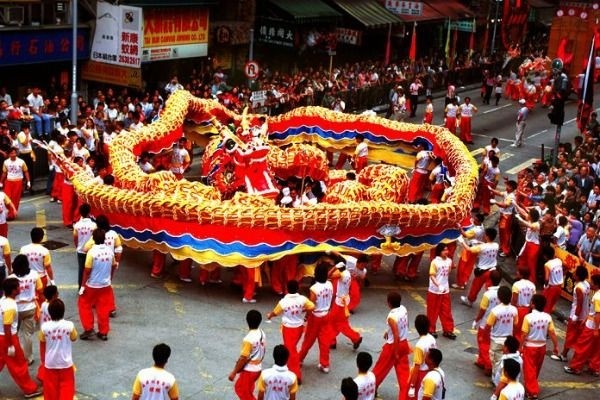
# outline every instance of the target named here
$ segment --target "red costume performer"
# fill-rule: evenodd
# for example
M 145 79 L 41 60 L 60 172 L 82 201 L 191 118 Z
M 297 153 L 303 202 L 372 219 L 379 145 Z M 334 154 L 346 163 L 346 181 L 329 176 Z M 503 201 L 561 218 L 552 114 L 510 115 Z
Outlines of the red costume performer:
M 470 97 L 465 97 L 465 103 L 459 107 L 460 115 L 460 139 L 464 142 L 468 144 L 473 144 L 473 139 L 471 133 L 471 120 L 473 116 L 478 110 L 474 105 L 470 103 Z
M 22 193 L 24 180 L 28 189 L 31 188 L 30 178 L 27 166 L 23 160 L 17 157 L 17 150 L 13 148 L 8 151 L 9 158 L 5 160 L 2 169 L 2 175 L 0 179 L 0 188 L 4 187 L 4 193 L 12 201 L 17 212 L 19 207 Z M 9 209 L 8 220 L 13 219 L 17 216 Z

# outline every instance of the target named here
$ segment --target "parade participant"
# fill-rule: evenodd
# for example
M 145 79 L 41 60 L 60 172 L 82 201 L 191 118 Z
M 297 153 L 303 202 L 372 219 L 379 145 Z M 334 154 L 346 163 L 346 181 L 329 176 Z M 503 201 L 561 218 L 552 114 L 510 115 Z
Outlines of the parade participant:
M 298 282 L 294 280 L 290 280 L 287 284 L 287 294 L 281 299 L 273 310 L 266 315 L 269 322 L 275 316 L 282 315 L 281 331 L 284 344 L 289 352 L 289 360 L 288 364 L 291 371 L 295 373 L 300 383 L 302 378 L 297 346 L 304 331 L 304 324 L 305 314 L 314 310 L 315 304 L 304 296 L 298 293 Z
M 452 103 L 453 100 L 456 100 L 456 87 L 452 84 L 454 83 L 449 82 L 447 88 L 447 90 L 445 98 L 445 106 L 449 105 L 448 104 Z
M 506 191 L 502 192 L 495 189 L 491 189 L 491 193 L 495 196 L 503 196 L 501 203 L 492 198 L 491 202 L 500 208 L 500 218 L 498 222 L 500 253 L 498 254 L 502 257 L 508 257 L 511 253 L 510 241 L 511 237 L 512 221 L 516 200 L 515 191 L 517 187 L 517 183 L 512 180 L 506 182 Z
M 512 359 L 518 362 L 522 371 L 523 364 L 523 360 L 520 351 L 519 351 L 521 344 L 518 339 L 513 336 L 508 336 L 504 342 L 503 353 L 500 363 L 501 363 L 501 368 L 498 369 L 496 375 L 492 377 L 492 383 L 496 386 L 494 391 L 494 395 L 498 396 L 501 391 L 508 383 L 508 379 L 504 375 L 504 371 L 503 367 L 505 359 Z M 516 381 L 521 381 L 520 373 Z
M 440 203 L 444 192 L 444 181 L 446 177 L 447 169 L 444 165 L 442 157 L 435 157 L 434 162 L 435 166 L 429 175 L 429 180 L 432 188 L 429 197 L 429 204 L 436 204 Z
M 368 158 L 368 145 L 364 141 L 364 135 L 360 133 L 356 135 L 355 140 L 357 143 L 354 153 L 354 168 L 357 175 L 367 166 Z
M 408 192 L 408 203 L 414 203 L 422 197 L 427 185 L 429 176 L 429 166 L 435 157 L 433 152 L 425 150 L 424 146 L 420 141 L 415 145 L 415 149 L 417 152 L 415 158 L 414 167 L 412 171 L 412 176 L 410 180 Z
M 537 278 L 537 269 L 540 246 L 540 241 L 539 237 L 540 225 L 539 221 L 540 217 L 539 211 L 532 207 L 528 212 L 517 205 L 516 206 L 518 213 L 516 217 L 521 224 L 527 227 L 525 238 L 525 243 L 519 253 L 517 260 L 517 268 L 530 268 L 530 279 L 535 285 Z M 526 216 L 527 220 L 522 218 Z
M 357 257 L 346 255 L 342 255 L 345 261 L 346 267 L 349 271 L 351 275 L 350 292 L 349 290 L 350 298 L 348 306 L 349 313 L 354 313 L 360 303 L 362 298 L 361 289 L 362 285 L 366 283 L 367 266 L 369 259 L 366 254 L 361 254 Z
M 561 294 L 564 281 L 563 264 L 560 258 L 556 257 L 554 247 L 548 246 L 543 249 L 542 253 L 547 261 L 544 265 L 545 278 L 544 281 L 544 291 L 543 293 L 546 300 L 546 307 L 543 311 L 550 314 L 554 311 L 555 305 Z
M 410 118 L 415 117 L 417 109 L 418 104 L 418 100 L 419 90 L 423 88 L 423 86 L 419 78 L 415 76 L 414 80 L 409 87 L 410 97 Z
M 73 323 L 64 319 L 65 307 L 63 301 L 57 298 L 51 301 L 48 305 L 48 312 L 52 320 L 42 323 L 39 335 L 41 350 L 41 355 L 44 367 L 44 378 L 43 382 L 44 394 L 44 399 L 49 400 L 55 400 L 72 399 L 75 394 L 75 372 L 72 357 L 72 343 L 77 339 L 78 335 Z
M 490 333 L 490 359 L 492 367 L 492 376 L 496 375 L 496 371 L 499 367 L 499 362 L 502 355 L 502 348 L 507 336 L 513 335 L 518 322 L 518 313 L 516 307 L 510 304 L 512 294 L 510 288 L 502 285 L 498 290 L 498 300 L 501 302 L 491 310 L 486 322 L 486 328 Z
M 508 382 L 506 386 L 502 390 L 496 400 L 521 400 L 525 398 L 525 390 L 522 384 L 517 381 L 521 368 L 518 362 L 512 359 L 506 359 L 503 363 L 504 376 L 507 378 Z
M 187 142 L 187 138 L 181 137 L 178 141 L 176 146 L 173 147 L 169 168 L 174 175 L 179 180 L 183 179 L 183 174 L 188 168 L 190 164 L 190 156 L 188 152 L 185 148 Z
M 64 182 L 64 174 L 57 161 L 60 159 L 64 158 L 64 151 L 63 147 L 67 140 L 64 135 L 52 134 L 55 136 L 55 140 L 50 140 L 48 146 L 49 152 L 48 150 L 49 170 L 50 168 L 49 178 L 47 184 L 47 192 L 51 197 L 50 202 L 62 202 L 62 186 Z
M 97 224 L 90 218 L 91 208 L 89 204 L 85 203 L 79 207 L 79 212 L 81 216 L 80 220 L 73 225 L 73 240 L 76 248 L 78 267 L 78 287 L 81 287 L 86 258 L 86 254 L 87 250 L 85 249 L 86 243 L 92 239 L 92 235 L 95 229 L 97 229 Z
M 214 283 L 219 284 L 223 282 L 221 279 L 221 267 L 217 262 L 213 262 L 206 264 L 199 264 L 198 280 L 201 285 L 204 286 L 208 283 Z
M 179 389 L 174 375 L 164 369 L 171 354 L 171 348 L 166 344 L 162 343 L 154 346 L 152 353 L 154 364 L 152 367 L 140 370 L 137 375 L 133 384 L 132 395 L 132 400 L 149 400 L 161 399 L 179 400 Z
M 7 238 L 8 236 L 8 222 L 7 224 L 8 215 L 12 215 L 16 216 L 17 212 L 16 208 L 8 196 L 4 192 L 0 192 L 0 236 Z
M 25 255 L 29 262 L 29 267 L 38 273 L 44 287 L 45 287 L 49 284 L 54 284 L 54 273 L 52 267 L 52 262 L 49 250 L 41 244 L 43 241 L 45 234 L 43 229 L 35 226 L 30 232 L 31 243 L 21 247 L 19 254 Z
M 486 145 L 484 149 L 485 150 L 485 154 L 488 155 L 490 151 L 494 151 L 494 155 L 497 157 L 500 157 L 501 150 L 498 146 L 499 142 L 498 138 L 493 137 L 490 141 L 490 144 Z
M 558 361 L 567 361 L 568 357 L 568 353 L 570 349 L 574 349 L 581 333 L 585 322 L 589 313 L 590 297 L 590 285 L 587 279 L 589 275 L 587 268 L 581 265 L 577 267 L 573 276 L 575 283 L 573 293 L 572 303 L 566 330 L 562 353 L 559 355 L 551 355 L 551 358 Z
M 481 300 L 479 310 L 473 322 L 473 328 L 477 328 L 478 356 L 474 364 L 478 367 L 484 370 L 484 372 L 487 376 L 491 376 L 492 367 L 489 350 L 490 348 L 490 332 L 486 329 L 487 323 L 487 319 L 492 309 L 500 303 L 497 295 L 501 279 L 501 275 L 499 271 L 495 270 L 490 273 L 491 286 L 485 291 Z
M 19 292 L 20 282 L 15 278 L 6 278 L 2 284 L 4 295 L 0 300 L 0 316 L 2 317 L 3 329 L 0 330 L 0 372 L 5 365 L 14 381 L 25 394 L 25 398 L 33 398 L 39 396 L 42 392 L 31 378 L 29 374 L 27 361 L 25 357 L 17 336 L 18 315 L 17 306 L 15 299 Z
M 402 87 L 398 87 L 396 100 L 393 106 L 393 113 L 391 116 L 391 120 L 396 121 L 403 121 L 406 115 L 407 108 L 406 103 L 406 98 L 404 94 L 404 91 Z
M 34 171 L 35 153 L 32 146 L 33 138 L 30 131 L 30 124 L 26 122 L 22 124 L 21 131 L 17 134 L 18 153 L 18 157 L 24 161 L 27 167 L 27 171 L 29 172 L 30 178 L 27 179 L 31 182 L 35 181 L 34 180 Z M 31 193 L 33 193 L 32 184 L 28 188 Z
M 512 293 L 511 304 L 517 308 L 519 319 L 514 334 L 514 335 L 519 341 L 521 338 L 521 329 L 524 318 L 531 310 L 531 300 L 536 291 L 536 287 L 534 283 L 529 280 L 530 274 L 530 270 L 527 268 L 519 268 L 517 271 L 517 279 L 512 286 Z
M 411 351 L 407 341 L 408 333 L 408 317 L 406 308 L 401 303 L 402 298 L 400 292 L 390 292 L 387 296 L 387 303 L 390 310 L 386 320 L 387 326 L 383 337 L 385 341 L 378 359 L 372 371 L 376 379 L 376 386 L 379 387 L 393 366 L 394 367 L 399 388 L 398 400 L 406 400 L 408 395 L 409 367 L 408 356 Z M 428 323 L 423 335 L 428 335 Z
M 478 208 L 477 206 L 481 207 L 481 210 L 484 215 L 489 215 L 491 206 L 491 202 L 492 190 L 496 188 L 500 178 L 499 159 L 496 155 L 489 157 L 489 163 L 484 163 L 481 173 L 482 178 L 479 183 L 477 196 L 475 201 L 474 208 Z
M 435 338 L 429 333 L 430 327 L 430 323 L 428 319 L 425 315 L 419 314 L 415 319 L 415 328 L 419 336 L 419 338 L 415 345 L 413 352 L 413 364 L 411 368 L 408 380 L 409 384 L 409 389 L 407 394 L 408 398 L 414 398 L 416 394 L 420 391 L 422 380 L 429 370 L 429 368 L 425 361 L 430 350 L 437 347 Z
M 520 99 L 519 102 L 520 107 L 517 114 L 516 126 L 515 141 L 510 147 L 521 147 L 523 143 L 524 130 L 525 130 L 527 118 L 529 113 L 529 108 L 525 105 L 526 103 L 525 99 Z
M 10 244 L 7 238 L 3 236 L 0 236 L 0 247 L 2 251 L 2 257 L 0 257 L 0 287 L 1 289 L 1 283 L 6 277 L 12 273 L 12 268 L 11 251 Z M 2 295 L 2 291 L 0 290 L 0 298 Z
M 68 228 L 72 228 L 74 223 L 78 220 L 78 215 L 76 215 L 78 212 L 78 198 L 73 186 L 72 180 L 66 177 L 65 178 L 62 185 L 62 191 L 61 195 L 62 201 L 62 213 L 63 225 Z M 67 158 L 71 158 L 71 153 L 69 150 L 65 150 L 65 155 Z M 73 158 L 73 162 L 77 162 L 77 159 Z
M 457 122 L 457 115 L 459 108 L 457 104 L 456 97 L 452 101 L 445 106 L 445 126 L 452 134 L 456 134 Z
M 445 243 L 441 243 L 436 246 L 435 251 L 436 256 L 431 262 L 429 270 L 429 287 L 427 295 L 427 314 L 430 324 L 430 332 L 432 336 L 437 337 L 436 328 L 437 320 L 439 316 L 442 326 L 443 336 L 453 340 L 457 339 L 454 333 L 454 321 L 452 316 L 451 303 L 449 288 L 448 277 L 452 268 L 452 260 L 448 255 L 448 247 Z
M 442 353 L 439 349 L 433 348 L 428 353 L 425 360 L 429 371 L 424 377 L 418 394 L 418 400 L 443 400 L 445 397 L 446 388 L 445 383 L 445 372 L 439 367 L 442 361 Z
M 96 229 L 93 233 L 94 246 L 87 252 L 85 266 L 82 281 L 82 285 L 79 291 L 79 296 L 78 305 L 80 318 L 84 331 L 81 335 L 81 340 L 90 340 L 95 333 L 94 329 L 94 307 L 98 320 L 98 333 L 95 335 L 102 340 L 108 340 L 108 333 L 110 329 L 109 317 L 111 304 L 110 299 L 112 290 L 111 283 L 116 265 L 114 254 L 110 248 L 105 243 L 105 232 L 100 229 Z
M 330 362 L 329 357 L 331 338 L 331 334 L 330 317 L 329 313 L 332 301 L 333 293 L 333 285 L 327 280 L 329 267 L 329 263 L 320 262 L 315 269 L 315 283 L 310 288 L 310 301 L 314 303 L 315 307 L 308 317 L 303 341 L 299 355 L 300 363 L 302 363 L 315 341 L 318 339 L 319 353 L 319 360 L 318 369 L 324 373 L 329 373 L 330 369 Z
M 32 338 L 35 332 L 36 326 L 36 320 L 37 304 L 42 296 L 43 286 L 38 274 L 36 271 L 30 269 L 28 260 L 25 255 L 19 254 L 15 258 L 12 264 L 13 272 L 9 277 L 18 279 L 20 288 L 19 293 L 15 299 L 17 303 L 18 319 L 18 334 L 24 355 L 29 365 L 33 364 L 34 360 L 33 355 L 33 347 Z
M 233 382 L 238 375 L 234 388 L 236 394 L 240 400 L 255 400 L 253 393 L 255 388 L 255 384 L 262 370 L 262 361 L 264 357 L 266 349 L 266 338 L 263 330 L 259 328 L 262 318 L 261 313 L 256 310 L 249 310 L 246 315 L 246 320 L 249 330 L 243 340 L 240 355 L 233 369 L 227 378 Z
M 359 396 L 358 390 L 358 386 L 351 376 L 346 378 L 342 379 L 341 386 L 341 393 L 343 397 L 343 400 L 358 400 Z
M 426 99 L 426 103 L 424 116 L 423 121 L 424 124 L 432 124 L 433 120 L 433 115 L 434 111 L 432 102 L 432 98 L 433 97 L 429 96 Z
M 473 141 L 471 133 L 471 121 L 474 114 L 479 110 L 471 103 L 471 99 L 467 96 L 464 100 L 464 104 L 459 106 L 460 118 L 460 139 L 467 144 L 473 144 Z
M 457 267 L 456 276 L 456 282 L 451 285 L 452 288 L 457 289 L 464 290 L 473 271 L 477 257 L 477 253 L 466 251 L 461 252 Z M 464 239 L 469 241 L 471 247 L 484 242 L 485 238 L 485 227 L 482 225 L 486 217 L 482 214 L 477 214 L 471 218 L 472 226 L 466 231 L 461 228 L 461 235 Z
M 334 288 L 334 299 L 332 303 L 329 315 L 332 332 L 331 333 L 331 349 L 336 348 L 336 342 L 337 336 L 341 333 L 352 341 L 355 350 L 359 347 L 362 341 L 362 336 L 349 325 L 349 313 L 348 306 L 350 302 L 350 289 L 352 278 L 350 271 L 346 267 L 345 261 L 339 261 L 334 268 L 330 269 L 329 276 Z
M 594 293 L 589 304 L 589 313 L 581 332 L 577 340 L 577 344 L 574 348 L 575 352 L 569 365 L 564 367 L 565 372 L 572 374 L 579 375 L 587 362 L 588 368 L 592 375 L 596 376 L 600 376 L 600 352 L 598 348 L 600 325 L 600 274 L 591 275 L 591 289 Z
M 376 378 L 373 372 L 368 370 L 371 368 L 373 361 L 372 357 L 369 353 L 363 352 L 359 352 L 356 358 L 356 363 L 358 371 L 358 375 L 354 379 L 358 387 L 358 400 L 374 400 L 376 391 Z
M 27 166 L 23 160 L 17 157 L 17 149 L 13 147 L 9 150 L 8 155 L 9 158 L 4 161 L 2 172 L 0 179 L 0 188 L 4 187 L 4 193 L 11 200 L 14 205 L 14 210 L 10 208 L 8 215 L 8 220 L 11 220 L 15 218 L 18 211 L 23 190 L 23 181 L 25 178 L 26 187 L 29 191 L 31 188 L 29 173 Z
M 258 379 L 258 393 L 257 400 L 295 400 L 298 389 L 298 381 L 296 375 L 288 369 L 287 364 L 289 353 L 287 349 L 284 345 L 278 345 L 273 348 L 274 367 L 263 370 Z
M 51 321 L 51 317 L 48 311 L 48 306 L 51 301 L 59 298 L 59 295 L 57 287 L 53 285 L 47 285 L 43 290 L 44 300 L 40 306 L 39 319 L 40 327 L 46 322 Z M 41 362 L 39 366 L 36 378 L 42 383 L 44 379 L 44 352 L 42 348 L 42 342 L 40 342 L 40 354 Z
M 243 297 L 242 298 L 242 303 L 256 303 L 255 297 L 254 299 L 256 282 L 260 280 L 260 267 L 254 267 L 238 266 L 237 270 L 240 276 L 240 281 L 242 288 Z M 181 280 L 191 282 L 188 273 L 188 277 L 180 277 Z M 182 263 L 188 262 L 185 259 Z M 182 271 L 181 265 L 179 270 Z M 191 263 L 191 259 L 188 259 L 190 263 Z
M 535 294 L 532 299 L 533 309 L 531 313 L 525 316 L 522 326 L 522 335 L 523 339 L 521 347 L 521 351 L 523 359 L 523 374 L 527 396 L 534 399 L 538 397 L 540 389 L 538 382 L 539 375 L 546 353 L 546 343 L 548 335 L 551 339 L 553 344 L 553 355 L 559 355 L 558 343 L 552 318 L 549 314 L 543 311 L 546 306 L 546 298 L 540 294 Z
M 495 80 L 494 84 L 495 84 L 494 90 L 495 96 L 495 106 L 498 106 L 500 100 L 502 96 L 503 89 L 502 84 L 502 79 L 503 81 L 502 75 L 498 75 Z
M 474 246 L 468 245 L 463 239 L 459 238 L 459 241 L 466 251 L 477 254 L 478 255 L 476 265 L 474 272 L 474 278 L 471 284 L 468 295 L 460 298 L 462 303 L 470 307 L 476 299 L 481 289 L 489 280 L 489 276 L 492 271 L 496 269 L 497 263 L 497 256 L 499 245 L 494 242 L 498 232 L 493 228 L 486 228 L 484 232 L 484 238 L 485 242 Z
M 283 257 L 270 263 L 271 267 L 270 269 L 271 287 L 274 292 L 279 295 L 286 293 L 286 283 L 295 279 L 299 260 L 297 254 L 291 254 Z M 289 187 L 288 192 L 289 194 Z

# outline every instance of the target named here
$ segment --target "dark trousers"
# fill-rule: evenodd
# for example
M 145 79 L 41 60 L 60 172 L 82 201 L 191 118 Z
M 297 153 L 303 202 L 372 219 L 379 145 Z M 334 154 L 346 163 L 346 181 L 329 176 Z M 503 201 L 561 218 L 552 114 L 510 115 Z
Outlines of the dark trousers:
M 19 154 L 19 156 L 25 163 L 27 167 L 31 184 L 31 188 L 30 191 L 33 192 L 34 172 L 34 162 L 31 153 L 23 153 Z
M 78 284 L 79 288 L 81 288 L 84 269 L 85 267 L 86 253 L 83 253 L 77 252 L 78 270 Z
M 418 103 L 418 95 L 410 95 L 410 100 L 411 112 L 410 117 L 414 117 L 416 114 L 417 107 Z

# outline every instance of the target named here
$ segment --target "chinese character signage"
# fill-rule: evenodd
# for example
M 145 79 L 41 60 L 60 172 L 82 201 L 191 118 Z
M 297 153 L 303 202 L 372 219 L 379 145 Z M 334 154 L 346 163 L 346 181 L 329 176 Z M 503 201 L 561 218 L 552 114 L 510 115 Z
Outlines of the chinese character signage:
M 91 59 L 99 62 L 119 65 L 129 67 L 139 68 L 141 64 L 142 44 L 142 9 L 137 7 L 123 6 L 117 6 L 104 2 L 97 2 L 97 16 L 95 33 L 92 45 Z
M 393 13 L 398 15 L 421 16 L 423 11 L 423 3 L 418 1 L 387 0 L 385 0 L 385 8 Z
M 295 32 L 292 24 L 284 21 L 266 19 L 262 19 L 257 22 L 257 28 L 255 29 L 257 36 L 257 41 L 267 43 L 288 47 L 294 47 L 295 43 Z
M 362 37 L 362 33 L 361 31 L 343 28 L 336 28 L 335 35 L 336 33 L 337 42 L 346 44 L 357 45 L 361 44 Z
M 155 8 L 144 11 L 144 45 L 142 56 L 142 62 L 199 57 L 208 56 L 208 35 L 209 13 L 207 9 L 201 8 Z
M 452 21 L 450 27 L 451 30 L 455 30 L 463 32 L 474 32 L 475 30 L 475 26 L 473 21 L 469 21 Z M 445 21 L 445 25 L 447 28 L 448 24 L 448 21 Z
M 32 31 L 9 31 L 3 32 L 0 36 L 0 65 L 4 66 L 11 65 L 65 61 L 71 60 L 72 52 L 72 31 L 69 27 L 68 29 L 59 29 Z M 87 59 L 89 56 L 89 29 L 79 28 L 76 46 L 79 59 Z
M 83 65 L 82 72 L 82 79 L 92 81 L 113 84 L 121 86 L 130 87 L 138 89 L 142 89 L 142 78 L 141 69 L 120 66 L 97 62 L 93 61 L 89 61 Z

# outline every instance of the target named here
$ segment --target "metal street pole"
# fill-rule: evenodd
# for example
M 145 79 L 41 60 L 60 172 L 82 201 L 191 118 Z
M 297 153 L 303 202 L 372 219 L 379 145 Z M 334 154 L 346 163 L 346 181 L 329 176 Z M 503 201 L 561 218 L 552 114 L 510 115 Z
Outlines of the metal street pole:
M 496 5 L 495 11 L 495 15 L 492 40 L 491 50 L 491 54 L 495 54 L 495 45 L 497 26 L 498 22 L 499 6 L 500 0 L 494 0 Z M 507 1 L 509 0 L 504 0 Z
M 561 131 L 562 125 L 557 125 L 556 128 L 554 142 L 553 150 L 552 163 L 552 167 L 556 167 L 558 149 L 560 142 Z M 542 158 L 542 162 L 544 161 Z
M 77 35 L 78 27 L 77 29 L 78 19 L 78 0 L 71 0 L 72 8 L 72 82 L 71 105 L 70 116 L 71 124 L 77 125 L 78 108 L 77 79 Z
M 247 61 L 253 61 L 254 57 L 254 29 L 251 28 L 249 31 L 250 38 L 249 45 L 249 60 Z M 251 88 L 252 81 L 253 80 L 249 78 L 248 81 L 248 87 Z

